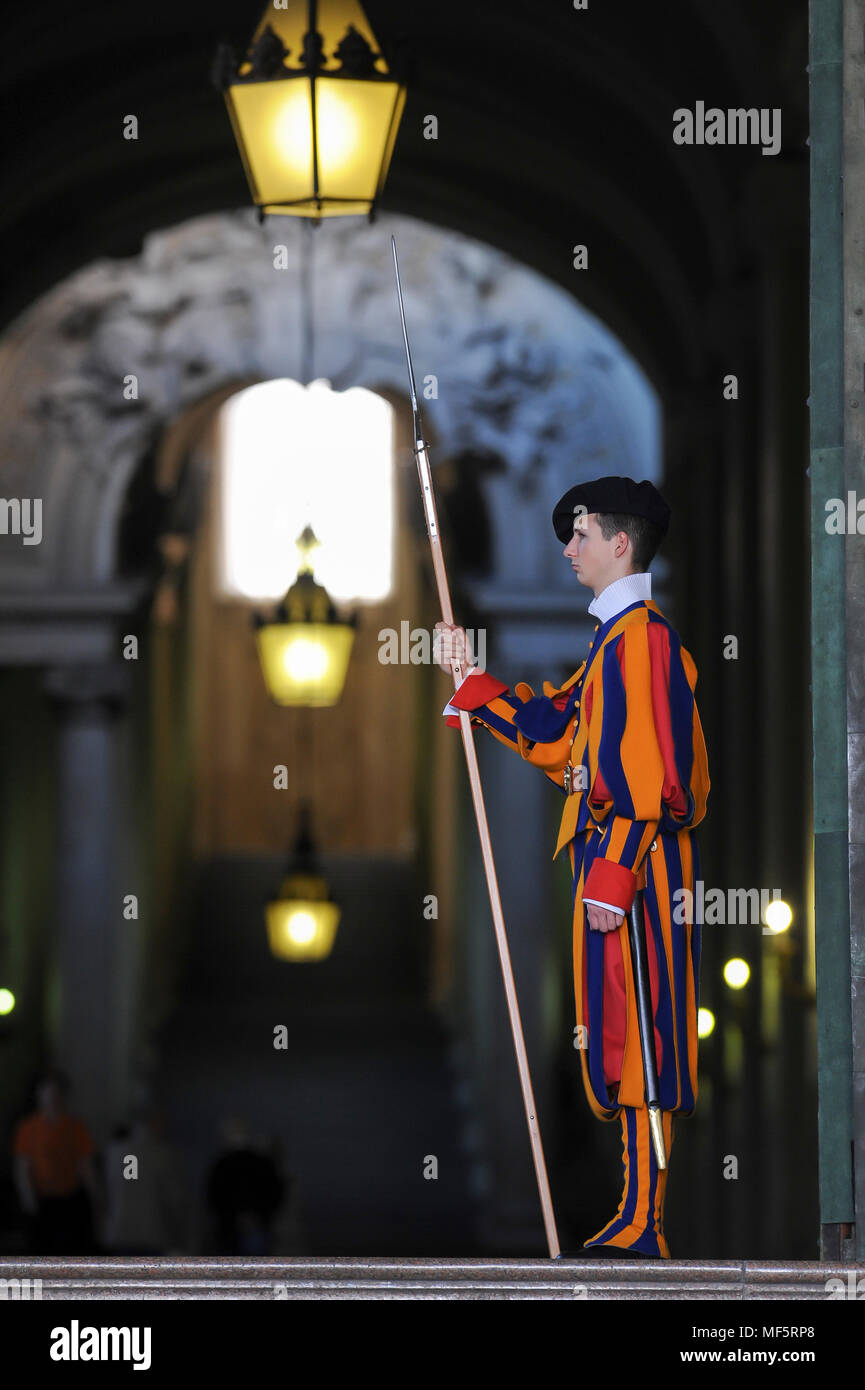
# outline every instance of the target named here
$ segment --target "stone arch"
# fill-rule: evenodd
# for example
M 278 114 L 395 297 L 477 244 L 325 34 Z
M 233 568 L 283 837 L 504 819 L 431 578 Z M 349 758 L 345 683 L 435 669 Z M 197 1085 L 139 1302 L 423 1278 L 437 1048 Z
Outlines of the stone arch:
M 250 210 L 198 218 L 147 237 L 139 257 L 90 265 L 47 293 L 0 340 L 0 486 L 4 495 L 43 498 L 43 542 L 36 548 L 4 543 L 0 580 L 7 589 L 100 588 L 117 578 L 118 535 L 124 500 L 136 470 L 178 418 L 247 384 L 279 376 L 303 377 L 299 290 L 302 267 L 301 228 L 288 220 L 260 226 Z M 658 404 L 647 380 L 608 331 L 558 287 L 488 246 L 405 217 L 389 216 L 372 225 L 325 224 L 315 232 L 314 313 L 316 344 L 314 371 L 340 389 L 356 384 L 404 399 L 405 371 L 390 260 L 390 232 L 397 234 L 416 373 L 428 393 L 424 416 L 437 437 L 437 458 L 461 451 L 498 454 L 508 467 L 483 483 L 496 537 L 509 514 L 549 524 L 547 500 L 583 473 L 609 471 L 659 477 Z M 526 541 L 510 538 L 507 556 L 519 582 L 555 586 L 557 579 Z M 124 382 L 137 380 L 137 399 L 124 399 Z M 275 246 L 285 246 L 285 269 L 275 269 Z

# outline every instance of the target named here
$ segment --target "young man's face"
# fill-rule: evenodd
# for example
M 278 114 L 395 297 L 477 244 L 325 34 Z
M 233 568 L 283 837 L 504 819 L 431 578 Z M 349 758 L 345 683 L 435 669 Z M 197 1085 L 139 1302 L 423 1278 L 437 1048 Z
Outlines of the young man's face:
M 614 534 L 610 540 L 606 540 L 597 521 L 597 514 L 577 514 L 574 523 L 574 534 L 563 553 L 569 559 L 580 583 L 598 593 L 610 583 L 631 570 L 631 549 L 629 539 L 621 532 Z

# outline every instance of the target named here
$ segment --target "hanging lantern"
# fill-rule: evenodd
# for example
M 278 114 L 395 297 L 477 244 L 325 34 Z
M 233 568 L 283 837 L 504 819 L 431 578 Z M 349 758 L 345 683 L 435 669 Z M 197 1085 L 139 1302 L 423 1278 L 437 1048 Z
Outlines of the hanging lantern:
M 295 961 L 312 961 L 325 959 L 331 952 L 341 914 L 340 906 L 330 898 L 327 883 L 317 864 L 309 823 L 309 810 L 306 803 L 301 810 L 299 831 L 288 872 L 282 883 L 278 896 L 266 905 L 266 918 L 270 950 L 277 958 Z
M 406 89 L 390 72 L 360 4 L 353 0 L 287 0 L 284 9 L 269 4 L 254 35 L 246 60 L 238 65 L 230 48 L 219 48 L 213 78 L 223 91 L 252 196 L 262 215 L 272 213 L 315 217 L 369 213 L 371 217 L 384 185 L 405 101 Z
M 306 526 L 297 543 L 302 558 L 296 579 L 269 621 L 256 614 L 252 620 L 257 630 L 257 643 L 264 678 L 271 697 L 282 706 L 333 707 L 339 700 L 344 687 L 355 632 L 356 614 L 347 622 L 340 621 L 326 589 L 316 581 L 309 555 L 319 543 L 310 527 Z

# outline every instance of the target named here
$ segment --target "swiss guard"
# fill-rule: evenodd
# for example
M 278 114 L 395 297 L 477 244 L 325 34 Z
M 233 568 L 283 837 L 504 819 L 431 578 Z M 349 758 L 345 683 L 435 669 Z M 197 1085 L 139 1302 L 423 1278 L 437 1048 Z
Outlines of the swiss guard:
M 697 1097 L 697 1023 L 700 928 L 684 905 L 691 902 L 700 872 L 696 828 L 704 818 L 710 785 L 704 739 L 694 695 L 697 678 L 696 664 L 651 596 L 650 564 L 669 526 L 670 508 L 652 483 L 613 475 L 570 488 L 553 509 L 552 525 L 579 582 L 595 594 L 588 611 L 598 620 L 585 662 L 559 687 L 545 680 L 541 696 L 521 681 L 512 690 L 481 669 L 469 669 L 444 711 L 450 724 L 459 727 L 458 709 L 538 768 L 557 786 L 565 802 L 554 857 L 566 848 L 574 877 L 573 952 L 577 1029 L 584 1086 L 591 1109 L 600 1120 L 620 1122 L 625 1180 L 617 1213 L 584 1242 L 583 1249 L 604 1256 L 671 1258 L 662 1220 L 674 1117 L 692 1115 Z M 436 626 L 447 652 L 471 660 L 463 629 L 441 623 Z

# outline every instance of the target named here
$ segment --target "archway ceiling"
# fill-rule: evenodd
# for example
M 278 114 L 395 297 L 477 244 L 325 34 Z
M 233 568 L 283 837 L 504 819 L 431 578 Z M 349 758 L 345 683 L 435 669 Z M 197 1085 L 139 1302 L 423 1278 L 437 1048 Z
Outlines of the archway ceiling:
M 560 0 L 437 0 L 435 6 L 408 5 L 402 0 L 368 0 L 367 14 L 386 51 L 403 43 L 414 64 L 407 105 L 382 206 L 485 239 L 566 286 L 605 320 L 656 377 L 699 372 L 705 313 L 738 279 L 747 278 L 763 213 L 771 220 L 771 166 L 795 164 L 807 176 L 807 7 L 789 0 L 664 0 L 663 5 L 625 0 L 577 11 Z M 249 204 L 248 193 L 222 100 L 209 83 L 209 65 L 219 39 L 243 49 L 263 7 L 260 0 L 188 0 L 141 6 L 96 1 L 72 8 L 21 5 L 4 19 L 0 90 L 7 101 L 7 141 L 16 165 L 0 207 L 0 255 L 9 273 L 0 296 L 0 325 L 55 282 L 95 258 L 134 255 L 146 233 L 200 213 Z M 699 101 L 725 106 L 781 106 L 784 146 L 778 156 L 764 158 L 758 149 L 683 149 L 672 142 L 672 111 Z M 590 273 L 572 270 L 570 248 L 579 241 L 589 246 Z M 139 118 L 138 142 L 122 139 L 122 119 L 130 112 Z M 439 140 L 423 140 L 423 117 L 432 112 L 439 118 Z

